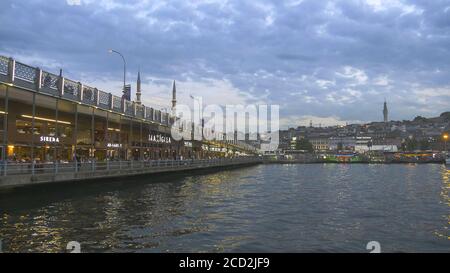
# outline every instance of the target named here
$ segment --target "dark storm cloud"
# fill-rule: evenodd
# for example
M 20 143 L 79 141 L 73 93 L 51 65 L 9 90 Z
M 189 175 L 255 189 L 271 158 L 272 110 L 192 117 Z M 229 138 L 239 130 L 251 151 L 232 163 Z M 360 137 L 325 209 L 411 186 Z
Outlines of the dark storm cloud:
M 4 54 L 29 58 L 35 65 L 53 67 L 62 66 L 66 72 L 77 78 L 115 79 L 120 73 L 119 61 L 106 53 L 107 48 L 115 48 L 126 55 L 131 73 L 135 73 L 139 65 L 146 75 L 157 78 L 156 82 L 166 79 L 177 79 L 184 81 L 207 82 L 211 79 L 227 81 L 246 95 L 246 101 L 264 101 L 281 105 L 282 116 L 292 118 L 306 116 L 335 117 L 345 120 L 379 120 L 384 97 L 388 99 L 393 119 L 404 119 L 419 115 L 432 116 L 449 109 L 450 83 L 450 1 L 355 0 L 351 1 L 157 1 L 81 1 L 81 5 L 68 5 L 66 1 L 6 1 L 0 3 L 0 51 Z

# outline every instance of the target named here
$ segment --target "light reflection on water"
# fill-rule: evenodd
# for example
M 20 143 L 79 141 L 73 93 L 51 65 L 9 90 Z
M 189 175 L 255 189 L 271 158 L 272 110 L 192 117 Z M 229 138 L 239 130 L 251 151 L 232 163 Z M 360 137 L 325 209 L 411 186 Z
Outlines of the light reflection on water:
M 320 165 L 264 165 L 201 175 L 197 174 L 157 176 L 126 181 L 96 182 L 35 187 L 0 192 L 0 209 L 1 221 L 0 234 L 5 252 L 63 252 L 68 241 L 79 241 L 84 252 L 282 252 L 365 252 L 366 243 L 373 240 L 381 242 L 382 251 L 391 252 L 403 251 L 412 252 L 431 251 L 450 252 L 450 171 L 443 165 L 349 165 L 324 164 Z
M 442 181 L 441 200 L 442 204 L 446 205 L 450 208 L 450 169 L 447 168 L 442 170 Z M 442 229 L 442 233 L 439 229 L 434 233 L 438 236 L 444 239 L 446 238 L 450 241 L 450 210 L 447 215 L 443 215 L 444 220 L 445 218 L 446 224 Z

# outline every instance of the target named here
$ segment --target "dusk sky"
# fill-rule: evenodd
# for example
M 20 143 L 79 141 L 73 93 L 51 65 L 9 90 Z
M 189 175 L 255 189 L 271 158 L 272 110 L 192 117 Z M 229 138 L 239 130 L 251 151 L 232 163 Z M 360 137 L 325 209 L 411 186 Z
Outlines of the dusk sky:
M 394 0 L 292 1 L 227 1 L 221 0 L 175 1 L 61 0 L 2 0 L 0 4 L 0 55 L 10 56 L 22 62 L 56 73 L 62 68 L 66 77 L 120 95 L 122 82 L 122 62 L 119 56 L 107 53 L 110 47 L 125 55 L 128 66 L 127 81 L 131 84 L 134 95 L 138 67 L 141 71 L 144 104 L 161 107 L 169 107 L 172 81 L 176 80 L 180 103 L 192 103 L 189 95 L 202 96 L 205 103 L 230 104 L 280 104 L 281 128 L 309 124 L 310 119 L 315 124 L 329 125 L 382 120 L 382 108 L 385 97 L 393 120 L 411 119 L 418 115 L 432 117 L 450 109 L 450 1 L 411 0 L 407 1 Z

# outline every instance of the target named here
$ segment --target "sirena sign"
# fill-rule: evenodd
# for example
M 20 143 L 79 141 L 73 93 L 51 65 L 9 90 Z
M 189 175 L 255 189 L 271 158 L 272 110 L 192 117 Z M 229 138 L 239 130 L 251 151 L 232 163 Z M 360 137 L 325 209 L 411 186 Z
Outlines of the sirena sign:
M 40 136 L 40 142 L 55 143 L 59 143 L 60 141 L 58 137 L 46 136 Z

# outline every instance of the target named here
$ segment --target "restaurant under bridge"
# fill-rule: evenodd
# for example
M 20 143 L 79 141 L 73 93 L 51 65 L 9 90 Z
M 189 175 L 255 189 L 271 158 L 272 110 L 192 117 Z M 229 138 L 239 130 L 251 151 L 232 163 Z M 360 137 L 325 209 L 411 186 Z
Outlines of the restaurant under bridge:
M 64 77 L 61 72 L 57 75 L 19 62 L 11 58 L 0 56 L 0 133 L 3 137 L 0 149 L 2 164 L 30 163 L 34 169 L 34 164 L 63 163 L 78 162 L 82 163 L 114 161 L 187 160 L 185 159 L 198 160 L 255 155 L 258 151 L 253 146 L 235 139 L 218 141 L 175 141 L 171 136 L 171 127 L 176 119 L 169 113 L 143 105 Z M 203 129 L 193 123 L 189 123 L 183 128 L 192 128 L 192 132 Z

